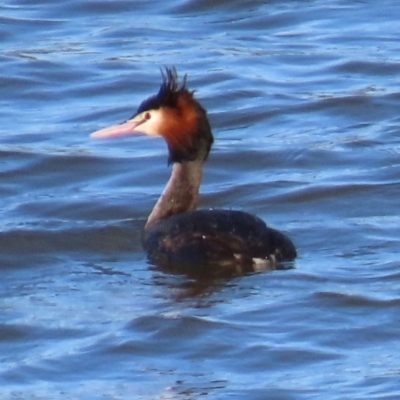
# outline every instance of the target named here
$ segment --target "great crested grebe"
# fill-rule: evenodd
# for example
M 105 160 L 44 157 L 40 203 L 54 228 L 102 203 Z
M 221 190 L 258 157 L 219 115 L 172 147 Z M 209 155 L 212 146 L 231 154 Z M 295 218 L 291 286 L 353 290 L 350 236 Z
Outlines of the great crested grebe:
M 215 209 L 205 210 L 197 210 L 198 199 L 203 167 L 213 143 L 213 137 L 205 109 L 200 104 L 186 86 L 186 76 L 179 85 L 176 70 L 166 68 L 161 86 L 157 94 L 143 101 L 132 118 L 123 123 L 101 129 L 91 134 L 91 138 L 105 138 L 137 133 L 162 136 L 167 143 L 169 154 L 169 164 L 173 164 L 171 177 L 147 220 L 142 237 L 142 245 L 147 252 L 149 261 L 156 265 L 175 270 L 199 271 L 203 269 L 213 269 L 232 270 L 238 273 L 277 268 L 283 261 L 293 261 L 296 256 L 296 250 L 290 239 L 282 233 L 266 225 L 260 218 L 241 211 Z

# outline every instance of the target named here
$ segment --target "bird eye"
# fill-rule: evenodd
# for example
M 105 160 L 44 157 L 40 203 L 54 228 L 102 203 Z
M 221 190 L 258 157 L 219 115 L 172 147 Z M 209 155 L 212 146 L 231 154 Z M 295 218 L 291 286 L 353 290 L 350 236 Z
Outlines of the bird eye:
M 151 118 L 151 116 L 149 112 L 146 112 L 144 116 L 145 119 L 147 120 Z

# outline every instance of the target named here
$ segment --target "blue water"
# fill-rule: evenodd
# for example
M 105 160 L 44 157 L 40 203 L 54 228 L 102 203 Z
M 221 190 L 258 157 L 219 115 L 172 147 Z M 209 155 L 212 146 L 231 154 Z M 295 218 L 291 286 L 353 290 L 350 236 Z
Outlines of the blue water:
M 174 0 L 170 1 L 9 1 L 0 4 L 0 214 L 0 398 L 9 399 L 398 399 L 400 395 L 399 321 L 400 293 L 399 233 L 400 155 L 400 81 L 399 34 L 400 4 L 393 0 L 348 2 L 343 0 L 257 1 Z M 200 207 L 224 207 L 252 212 L 286 233 L 294 240 L 299 254 L 293 270 L 267 272 L 218 281 L 194 281 L 185 276 L 169 275 L 148 264 L 140 243 L 140 230 L 169 177 L 166 148 L 161 138 L 133 137 L 110 141 L 91 141 L 90 132 L 130 117 L 142 99 L 158 91 L 162 66 L 176 66 L 208 111 L 216 141 L 205 171 Z

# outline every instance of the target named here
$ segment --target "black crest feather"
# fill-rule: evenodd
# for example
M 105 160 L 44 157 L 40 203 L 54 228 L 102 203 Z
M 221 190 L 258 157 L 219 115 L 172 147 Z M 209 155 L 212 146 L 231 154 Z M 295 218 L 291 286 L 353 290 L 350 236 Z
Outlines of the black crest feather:
M 173 66 L 173 68 L 165 68 L 165 71 L 161 70 L 161 74 L 163 79 L 160 89 L 157 96 L 162 106 L 171 107 L 175 107 L 178 99 L 179 95 L 187 90 L 186 86 L 186 82 L 187 76 L 185 75 L 181 84 L 179 84 L 178 75 L 176 70 Z
M 146 111 L 153 109 L 158 109 L 161 107 L 175 107 L 177 103 L 178 98 L 181 93 L 187 91 L 186 85 L 187 75 L 185 75 L 183 79 L 181 84 L 179 84 L 178 75 L 176 70 L 174 67 L 170 68 L 166 67 L 165 70 L 161 70 L 161 73 L 163 81 L 160 87 L 159 92 L 155 95 L 150 97 L 142 102 L 140 106 L 138 107 L 137 114 Z

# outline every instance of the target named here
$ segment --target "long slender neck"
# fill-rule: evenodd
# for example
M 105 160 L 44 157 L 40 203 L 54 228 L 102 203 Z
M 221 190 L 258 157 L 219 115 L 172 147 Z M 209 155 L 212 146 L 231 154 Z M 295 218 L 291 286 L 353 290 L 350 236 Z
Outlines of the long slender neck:
M 184 213 L 196 209 L 199 195 L 199 187 L 201 182 L 202 176 L 203 160 L 197 160 L 179 163 L 174 163 L 171 176 L 162 194 L 155 205 L 146 223 L 145 229 L 157 222 L 161 220 L 169 217 L 175 214 Z

